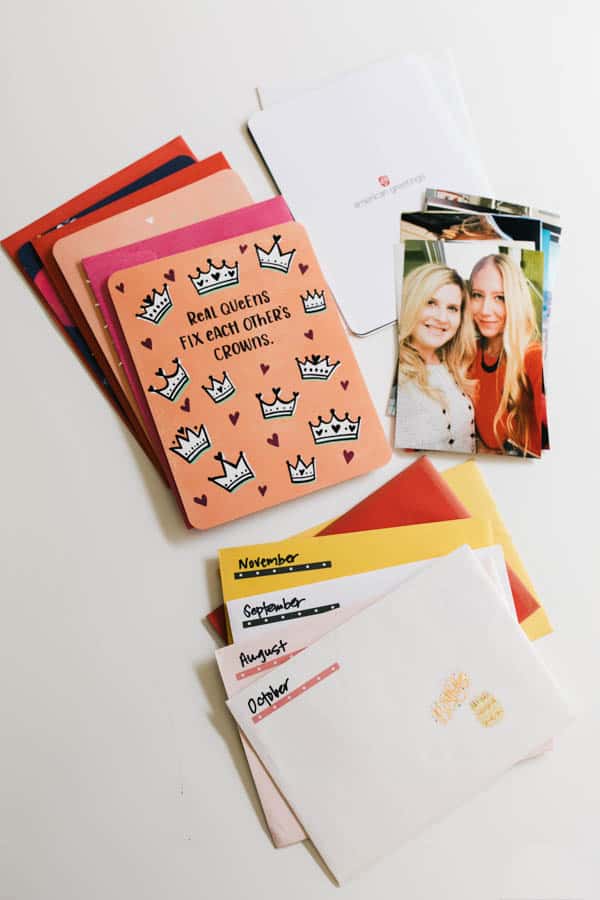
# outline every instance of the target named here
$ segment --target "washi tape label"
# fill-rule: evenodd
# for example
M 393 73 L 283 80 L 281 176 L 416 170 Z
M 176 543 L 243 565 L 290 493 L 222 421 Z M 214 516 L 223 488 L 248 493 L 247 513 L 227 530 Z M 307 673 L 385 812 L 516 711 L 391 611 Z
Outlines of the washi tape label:
M 256 724 L 291 701 L 312 688 L 339 670 L 339 663 L 335 662 L 293 690 L 289 692 L 289 676 L 277 686 L 269 685 L 268 689 L 262 691 L 261 694 L 248 700 L 248 707 L 252 714 L 252 721 Z
M 270 659 L 263 663 L 258 664 L 250 668 L 242 670 L 236 673 L 236 679 L 241 681 L 246 678 L 276 667 L 299 653 L 303 648 L 287 653 L 281 656 Z
M 279 563 L 266 568 L 250 568 L 246 570 L 239 570 L 234 573 L 234 579 L 238 580 L 308 571 L 331 568 L 333 563 L 327 560 L 308 563 L 286 563 L 287 560 L 297 556 L 297 554 L 291 554 L 284 558 L 280 556 L 273 558 L 274 562 Z M 265 562 L 264 558 L 259 562 Z M 280 559 L 285 563 L 281 564 Z M 242 563 L 242 559 L 238 562 Z
M 340 603 L 327 604 L 303 609 L 302 605 L 307 598 L 294 597 L 289 599 L 283 597 L 280 602 L 263 602 L 256 606 L 246 603 L 243 608 L 243 613 L 246 618 L 242 623 L 243 628 L 248 628 L 311 616 L 339 609 Z

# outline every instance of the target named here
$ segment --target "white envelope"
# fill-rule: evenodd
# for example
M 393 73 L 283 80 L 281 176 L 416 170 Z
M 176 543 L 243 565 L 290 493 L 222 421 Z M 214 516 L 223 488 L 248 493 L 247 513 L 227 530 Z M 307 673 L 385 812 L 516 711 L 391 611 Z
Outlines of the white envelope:
M 464 547 L 426 567 L 398 588 L 226 702 L 236 720 L 337 880 L 344 882 L 471 797 L 515 763 L 565 727 L 572 717 L 560 690 L 517 623 L 499 601 L 490 581 L 470 549 Z
M 343 76 L 319 88 L 301 93 L 255 114 L 247 124 L 275 180 L 296 218 L 306 226 L 323 263 L 325 274 L 350 329 L 362 335 L 396 320 L 391 246 L 397 235 L 399 214 L 403 210 L 420 208 L 427 184 L 470 185 L 461 189 L 486 194 L 491 190 L 482 166 L 464 110 L 458 117 L 446 101 L 428 62 L 416 57 L 383 61 Z

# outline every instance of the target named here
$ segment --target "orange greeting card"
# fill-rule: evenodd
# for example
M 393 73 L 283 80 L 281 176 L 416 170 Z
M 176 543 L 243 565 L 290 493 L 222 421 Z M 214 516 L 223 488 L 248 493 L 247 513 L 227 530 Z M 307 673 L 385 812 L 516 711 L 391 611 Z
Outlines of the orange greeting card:
M 259 231 L 117 272 L 108 279 L 119 322 L 186 518 L 192 527 L 205 529 L 352 478 L 388 462 L 391 452 L 333 300 L 303 226 L 293 222 Z

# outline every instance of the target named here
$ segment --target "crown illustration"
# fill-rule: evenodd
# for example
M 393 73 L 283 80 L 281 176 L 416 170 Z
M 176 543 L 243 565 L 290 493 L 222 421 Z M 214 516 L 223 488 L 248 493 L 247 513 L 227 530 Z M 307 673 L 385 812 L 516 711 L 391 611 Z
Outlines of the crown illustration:
M 210 438 L 203 424 L 195 429 L 188 427 L 183 427 L 179 428 L 173 440 L 175 444 L 169 449 L 188 463 L 194 463 L 211 445 Z
M 312 457 L 310 463 L 305 463 L 299 454 L 295 465 L 286 460 L 290 479 L 291 482 L 301 484 L 314 482 L 316 479 L 316 470 L 315 457 Z
M 203 295 L 219 289 L 226 288 L 239 283 L 239 277 L 238 262 L 228 266 L 224 258 L 220 267 L 215 266 L 211 259 L 207 259 L 209 269 L 204 273 L 198 266 L 196 276 L 188 275 L 199 295 Z
M 232 493 L 245 483 L 255 477 L 253 470 L 245 457 L 244 452 L 241 451 L 235 464 L 225 459 L 221 452 L 216 454 L 215 459 L 221 462 L 224 474 L 220 476 L 210 477 L 208 480 L 213 482 L 230 493 Z
M 331 417 L 327 422 L 319 415 L 318 422 L 315 426 L 310 421 L 309 424 L 315 444 L 321 444 L 358 439 L 361 419 L 360 415 L 356 421 L 351 420 L 346 411 L 344 419 L 339 419 L 336 414 L 334 409 L 330 409 Z
M 281 235 L 273 235 L 273 244 L 271 248 L 268 252 L 263 249 L 256 244 L 255 247 L 260 267 L 273 269 L 287 274 L 296 250 L 294 249 L 283 254 L 279 246 Z
M 328 355 L 324 357 L 314 354 L 310 356 L 306 356 L 304 362 L 296 358 L 302 380 L 312 380 L 327 381 L 331 376 L 340 363 L 339 360 L 334 363 L 330 363 Z
M 309 289 L 304 297 L 301 293 L 300 297 L 304 307 L 304 311 L 308 314 L 317 313 L 326 310 L 325 292 L 316 290 L 312 293 Z
M 299 393 L 294 391 L 291 399 L 287 401 L 281 400 L 280 395 L 281 388 L 277 387 L 272 389 L 273 391 L 274 399 L 272 403 L 268 403 L 262 399 L 262 393 L 257 393 L 256 396 L 259 401 L 262 414 L 264 419 L 270 419 L 293 416 L 295 412 L 297 400 Z
M 169 293 L 168 287 L 165 282 L 161 294 L 153 288 L 152 295 L 147 295 L 141 306 L 143 312 L 136 314 L 136 318 L 140 318 L 153 324 L 158 324 L 166 314 L 173 306 L 172 300 Z
M 209 376 L 210 382 L 210 387 L 202 385 L 202 388 L 215 403 L 222 402 L 231 396 L 236 393 L 236 388 L 225 371 L 223 371 L 223 378 L 222 382 L 213 376 Z
M 174 358 L 172 362 L 176 365 L 176 369 L 171 375 L 167 375 L 162 368 L 158 369 L 155 374 L 164 378 L 166 383 L 164 387 L 158 388 L 151 386 L 148 389 L 149 392 L 156 393 L 171 401 L 175 401 L 190 381 L 188 374 L 178 358 Z

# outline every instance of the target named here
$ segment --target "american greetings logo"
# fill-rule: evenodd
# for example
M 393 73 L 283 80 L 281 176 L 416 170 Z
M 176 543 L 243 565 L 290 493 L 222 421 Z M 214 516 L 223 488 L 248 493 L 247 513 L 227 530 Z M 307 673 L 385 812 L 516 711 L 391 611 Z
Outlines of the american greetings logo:
M 373 193 L 366 197 L 354 202 L 354 207 L 359 208 L 367 205 L 376 200 L 380 200 L 388 196 L 392 196 L 398 191 L 415 184 L 420 184 L 424 182 L 426 178 L 425 174 L 419 174 L 392 185 L 389 176 L 385 175 L 381 175 L 377 177 L 378 183 L 382 186 L 382 190 Z

